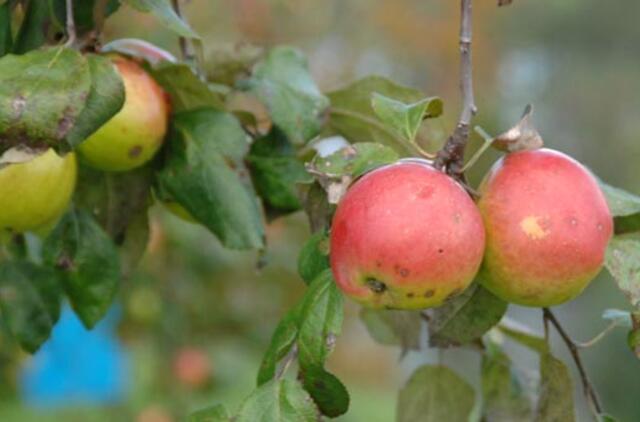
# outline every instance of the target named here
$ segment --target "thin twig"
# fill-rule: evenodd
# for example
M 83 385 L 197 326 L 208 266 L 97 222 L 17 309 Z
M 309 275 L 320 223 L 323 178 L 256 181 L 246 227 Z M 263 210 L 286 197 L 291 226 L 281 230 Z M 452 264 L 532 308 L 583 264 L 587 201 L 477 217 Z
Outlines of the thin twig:
M 576 346 L 580 348 L 587 348 L 591 347 L 596 344 L 601 340 L 611 331 L 620 325 L 617 321 L 614 321 L 602 331 L 591 339 L 585 342 L 576 342 Z
M 590 405 L 592 411 L 596 416 L 596 417 L 602 413 L 602 408 L 598 397 L 594 387 L 588 377 L 581 359 L 578 346 L 569 336 L 553 313 L 549 308 L 543 308 L 543 317 L 545 321 L 550 321 L 566 345 L 578 370 L 582 383 L 584 393 Z
M 436 167 L 446 170 L 449 174 L 462 180 L 465 180 L 462 170 L 465 148 L 469 137 L 471 118 L 476 114 L 477 110 L 474 97 L 473 87 L 471 49 L 472 41 L 472 0 L 461 0 L 461 13 L 459 42 L 460 56 L 460 87 L 463 103 L 462 110 L 459 119 L 455 129 L 448 139 L 444 147 L 438 153 L 436 160 Z
M 66 0 L 66 30 L 68 39 L 65 45 L 68 47 L 72 46 L 75 44 L 77 36 L 76 33 L 76 29 L 74 17 L 73 6 L 73 0 Z

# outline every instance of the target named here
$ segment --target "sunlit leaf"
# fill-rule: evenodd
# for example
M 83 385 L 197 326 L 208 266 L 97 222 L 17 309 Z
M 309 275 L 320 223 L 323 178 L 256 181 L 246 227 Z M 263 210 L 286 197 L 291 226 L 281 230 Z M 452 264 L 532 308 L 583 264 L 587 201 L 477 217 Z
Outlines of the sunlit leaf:
M 288 379 L 272 380 L 260 386 L 245 400 L 233 422 L 272 422 L 276 421 L 289 422 L 318 422 L 318 412 L 311 398 L 298 381 Z
M 443 110 L 443 105 L 441 100 L 436 97 L 425 98 L 413 103 L 405 103 L 375 92 L 372 96 L 371 100 L 373 109 L 380 120 L 397 133 L 404 139 L 411 142 L 415 141 L 417 135 L 423 120 L 429 117 L 437 117 L 441 115 Z

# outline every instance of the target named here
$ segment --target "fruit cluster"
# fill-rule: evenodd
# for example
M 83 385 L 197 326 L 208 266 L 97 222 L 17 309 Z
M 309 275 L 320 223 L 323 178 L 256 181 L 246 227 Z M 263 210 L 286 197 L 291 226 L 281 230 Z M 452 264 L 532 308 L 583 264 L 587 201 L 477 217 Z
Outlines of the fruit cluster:
M 333 219 L 330 240 L 331 267 L 337 284 L 347 295 L 368 306 L 392 309 L 421 309 L 440 305 L 464 291 L 476 277 L 483 286 L 503 300 L 521 305 L 543 307 L 560 304 L 576 297 L 597 274 L 603 265 L 605 250 L 613 230 L 613 220 L 604 196 L 596 180 L 585 167 L 565 154 L 548 149 L 537 149 L 511 153 L 499 160 L 486 176 L 479 189 L 480 199 L 475 203 L 462 186 L 426 161 L 403 160 L 370 172 L 354 183 L 340 202 Z

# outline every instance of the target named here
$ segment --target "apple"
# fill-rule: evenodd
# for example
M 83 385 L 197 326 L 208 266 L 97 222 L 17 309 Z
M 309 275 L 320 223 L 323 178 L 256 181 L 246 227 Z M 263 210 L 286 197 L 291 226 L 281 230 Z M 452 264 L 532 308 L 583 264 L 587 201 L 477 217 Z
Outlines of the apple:
M 110 56 L 123 80 L 125 92 L 125 101 L 121 110 L 87 139 L 79 145 L 78 150 L 82 159 L 95 168 L 106 171 L 126 171 L 141 166 L 152 158 L 161 146 L 167 131 L 170 108 L 167 94 L 142 67 L 134 61 L 118 56 Z
M 15 232 L 36 231 L 53 225 L 66 209 L 69 203 L 75 188 L 77 173 L 76 157 L 72 152 L 60 158 L 53 149 L 49 149 L 43 153 L 23 162 L 8 164 L 0 164 L 0 231 L 8 230 Z
M 488 173 L 480 187 L 481 198 L 478 205 L 484 220 L 487 237 L 485 256 L 481 271 L 481 280 L 485 287 L 504 300 L 522 305 L 544 307 L 560 304 L 577 296 L 599 272 L 603 264 L 605 250 L 612 235 L 613 223 L 609 208 L 596 180 L 585 167 L 565 154 L 549 149 L 539 149 L 512 153 L 499 160 Z
M 338 205 L 332 224 L 330 239 L 330 263 L 336 283 L 346 295 L 369 307 L 395 309 L 419 309 L 437 306 L 465 290 L 475 277 L 483 256 L 485 235 L 481 217 L 475 204 L 462 187 L 447 175 L 435 169 L 426 160 L 403 160 L 368 173 L 352 185 Z
M 212 374 L 212 370 L 208 356 L 203 350 L 193 347 L 185 347 L 180 349 L 174 359 L 173 370 L 175 377 L 182 383 L 188 387 L 193 388 L 200 388 L 206 385 L 210 379 Z

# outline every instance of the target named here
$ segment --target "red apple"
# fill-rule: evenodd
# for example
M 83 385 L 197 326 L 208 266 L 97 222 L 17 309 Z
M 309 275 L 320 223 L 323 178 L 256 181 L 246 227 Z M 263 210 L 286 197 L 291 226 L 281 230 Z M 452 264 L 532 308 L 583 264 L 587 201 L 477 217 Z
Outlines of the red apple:
M 485 236 L 481 217 L 474 203 L 461 186 L 448 176 L 432 167 L 425 161 L 406 160 L 372 171 L 357 181 L 348 191 L 339 204 L 332 223 L 330 242 L 330 258 L 332 270 L 338 286 L 349 296 L 366 306 L 398 309 L 418 309 L 437 306 L 466 289 L 476 275 L 482 259 Z
M 603 264 L 606 246 L 612 234 L 613 222 L 605 198 L 593 176 L 578 162 L 562 153 L 547 149 L 511 153 L 497 162 L 486 177 L 480 188 L 481 198 L 478 204 L 485 223 L 487 242 L 481 277 L 484 286 L 502 299 L 522 305 L 543 307 L 560 304 L 577 296 L 599 272 Z
M 175 357 L 173 366 L 174 374 L 179 381 L 190 388 L 202 388 L 210 379 L 212 374 L 212 370 L 208 356 L 203 350 L 191 347 L 186 347 L 181 349 Z

